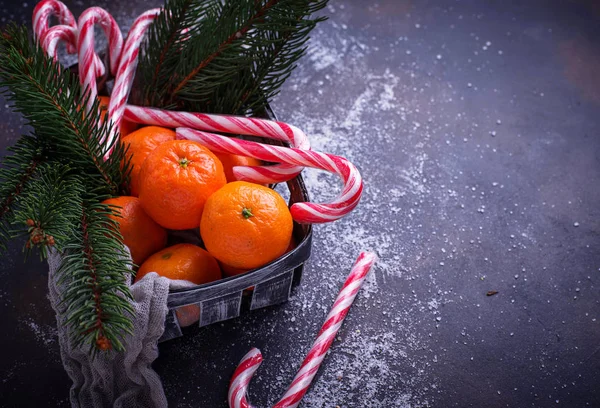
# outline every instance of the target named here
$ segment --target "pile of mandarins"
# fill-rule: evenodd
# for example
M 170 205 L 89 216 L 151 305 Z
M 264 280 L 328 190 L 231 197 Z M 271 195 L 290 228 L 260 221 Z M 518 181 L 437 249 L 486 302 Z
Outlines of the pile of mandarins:
M 197 142 L 176 139 L 174 130 L 150 125 L 134 131 L 130 123 L 123 123 L 121 127 L 122 141 L 128 149 L 132 167 L 130 183 L 131 196 L 124 196 L 108 199 L 104 203 L 114 206 L 118 214 L 115 219 L 135 265 L 139 265 L 135 280 L 140 280 L 150 271 L 174 280 L 184 280 L 199 285 L 258 268 L 276 259 L 292 248 L 293 221 L 285 201 L 276 191 L 262 185 L 233 180 L 232 167 L 243 165 L 261 165 L 260 161 L 242 156 L 215 154 Z M 167 230 L 185 230 L 199 228 L 204 247 L 186 243 L 167 247 Z

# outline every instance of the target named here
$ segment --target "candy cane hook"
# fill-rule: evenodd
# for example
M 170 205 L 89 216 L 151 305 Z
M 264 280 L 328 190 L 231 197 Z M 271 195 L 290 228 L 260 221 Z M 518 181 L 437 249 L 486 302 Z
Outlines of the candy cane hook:
M 79 18 L 78 46 L 79 77 L 83 90 L 89 92 L 89 97 L 87 106 L 87 110 L 90 111 L 97 96 L 96 70 L 92 69 L 95 65 L 94 54 L 95 41 L 94 28 L 95 24 L 99 24 L 107 37 L 109 42 L 108 48 L 110 71 L 113 75 L 116 74 L 123 44 L 123 38 L 119 26 L 111 15 L 104 9 L 97 7 L 92 7 L 85 10 Z
M 335 301 L 312 347 L 301 365 L 299 370 L 285 394 L 272 408 L 296 408 L 308 389 L 328 351 L 369 271 L 376 260 L 376 254 L 368 252 L 363 252 L 359 256 Z M 260 365 L 263 359 L 259 350 L 254 348 L 242 358 L 231 380 L 228 395 L 229 408 L 254 408 L 247 400 L 247 390 L 252 377 Z
M 56 49 L 59 42 L 64 41 L 66 45 L 68 54 L 75 54 L 77 51 L 77 24 L 73 15 L 64 3 L 56 0 L 44 0 L 37 4 L 34 9 L 32 21 L 33 26 L 34 36 L 42 45 L 43 48 L 50 57 L 56 58 Z M 104 66 L 97 55 L 94 53 L 94 60 L 97 76 L 104 76 Z M 49 19 L 51 15 L 55 15 L 59 21 L 59 25 L 49 27 Z
M 49 19 L 51 15 L 58 16 L 59 24 L 68 26 L 77 30 L 77 24 L 73 15 L 64 3 L 56 0 L 44 0 L 37 4 L 34 9 L 32 22 L 35 38 L 41 41 L 49 29 Z M 76 53 L 76 44 L 73 43 L 68 45 L 68 49 L 70 53 Z
M 42 47 L 46 52 L 48 56 L 57 60 L 57 49 L 60 42 L 65 42 L 68 53 L 72 46 L 74 50 L 72 53 L 76 52 L 77 39 L 78 33 L 78 29 L 65 25 L 56 25 L 47 30 L 40 40 Z M 96 53 L 94 51 L 94 65 L 96 72 L 96 76 L 100 77 L 105 74 L 105 68 L 103 63 Z
M 277 146 L 265 145 L 259 143 L 226 137 L 206 132 L 185 128 L 176 128 L 177 137 L 196 141 L 204 145 L 211 150 L 222 153 L 235 154 L 256 158 L 261 160 L 322 169 L 339 175 L 345 184 L 341 194 L 329 203 L 322 204 L 310 203 L 294 203 L 290 209 L 293 219 L 300 223 L 321 223 L 333 221 L 343 217 L 356 207 L 362 194 L 363 186 L 362 179 L 356 167 L 343 157 L 312 151 Z

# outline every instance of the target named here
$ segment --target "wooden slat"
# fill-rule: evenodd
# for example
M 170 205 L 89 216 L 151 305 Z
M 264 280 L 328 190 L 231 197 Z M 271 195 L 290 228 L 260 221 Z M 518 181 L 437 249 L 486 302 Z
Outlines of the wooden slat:
M 235 293 L 229 294 L 202 302 L 200 308 L 200 317 L 199 326 L 204 326 L 221 321 L 231 319 L 239 316 L 242 296 L 242 291 L 240 291 Z

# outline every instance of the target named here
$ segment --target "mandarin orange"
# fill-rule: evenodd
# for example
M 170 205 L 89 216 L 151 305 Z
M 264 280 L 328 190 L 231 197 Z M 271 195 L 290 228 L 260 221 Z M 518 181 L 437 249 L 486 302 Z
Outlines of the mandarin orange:
M 148 273 L 153 272 L 173 280 L 183 280 L 198 284 L 208 283 L 216 280 L 221 279 L 221 271 L 217 261 L 205 250 L 197 246 L 190 244 L 177 244 L 161 251 L 151 256 L 140 268 L 136 276 L 135 281 L 139 281 Z M 200 306 L 192 304 L 178 308 L 175 312 L 179 323 L 181 327 L 186 327 L 191 325 L 198 321 L 200 317 Z
M 276 191 L 260 185 L 246 182 L 236 181 L 226 185 L 211 196 L 206 203 L 200 225 L 201 236 L 208 251 L 221 262 L 231 267 L 241 269 L 254 269 L 272 261 L 286 252 L 292 238 L 293 222 L 290 212 L 283 198 Z
M 219 262 L 223 276 L 226 277 L 236 276 L 239 275 L 244 274 L 250 271 L 250 269 L 235 268 L 226 264 Z
M 166 230 L 153 221 L 146 213 L 143 209 L 137 197 L 121 196 L 103 201 L 104 204 L 120 207 L 116 210 L 120 217 L 110 216 L 119 223 L 119 231 L 123 237 L 124 243 L 129 248 L 134 264 L 139 265 L 155 252 L 165 247 L 167 240 L 167 235 Z
M 215 155 L 203 146 L 196 142 L 185 140 L 174 140 L 165 142 L 152 151 L 147 157 L 140 172 L 140 200 L 144 209 L 156 222 L 166 228 L 177 230 L 196 228 L 200 223 L 205 203 L 210 196 L 226 184 L 226 179 L 221 162 L 217 159 Z
M 120 126 L 120 132 L 121 137 L 128 135 L 134 131 L 138 128 L 138 124 L 122 119 Z M 98 96 L 100 103 L 101 119 L 104 120 L 108 111 L 108 106 L 110 101 L 110 97 L 106 96 Z
M 133 196 L 139 196 L 140 172 L 143 164 L 148 155 L 158 146 L 166 141 L 175 140 L 176 134 L 173 130 L 156 126 L 147 126 L 133 132 L 122 139 L 123 144 L 129 149 L 127 154 L 131 156 L 130 193 Z
M 166 248 L 150 256 L 140 267 L 136 275 L 135 281 L 139 281 L 148 273 L 153 272 L 173 280 L 183 280 L 191 282 L 198 285 L 221 279 L 221 271 L 218 262 L 205 250 L 195 245 L 182 243 Z
M 262 164 L 260 160 L 240 155 L 236 155 L 221 153 L 214 153 L 223 165 L 224 171 L 226 176 L 227 182 L 232 182 L 236 180 L 233 174 L 233 167 L 238 166 L 259 166 Z
M 250 271 L 252 269 L 246 269 L 236 268 L 228 265 L 222 262 L 219 262 L 220 267 L 224 277 L 230 277 L 239 275 L 244 274 Z M 295 240 L 293 235 L 289 245 L 285 252 L 287 253 L 293 250 L 296 246 Z

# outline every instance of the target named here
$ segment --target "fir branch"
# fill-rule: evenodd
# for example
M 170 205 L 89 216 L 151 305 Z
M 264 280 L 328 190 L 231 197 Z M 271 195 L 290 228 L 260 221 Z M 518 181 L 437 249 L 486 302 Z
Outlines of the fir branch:
M 12 236 L 28 235 L 25 251 L 28 255 L 32 247 L 38 247 L 42 258 L 47 258 L 49 247 L 56 247 L 57 250 L 62 251 L 64 244 L 72 235 L 78 225 L 82 208 L 83 184 L 80 177 L 72 173 L 68 166 L 60 164 L 46 164 L 38 167 L 34 178 L 27 185 L 14 211 L 13 224 L 16 228 L 10 232 Z
M 310 33 L 319 22 L 325 21 L 326 17 L 308 18 L 326 6 L 327 1 L 313 1 L 307 7 L 302 4 L 296 5 L 280 4 L 281 12 L 277 14 L 280 19 L 270 23 L 278 29 L 258 29 L 255 37 L 252 41 L 252 46 L 257 48 L 257 60 L 252 67 L 252 74 L 247 82 L 243 83 L 242 94 L 236 104 L 232 104 L 231 111 L 240 114 L 261 110 L 278 93 L 280 88 L 296 66 L 296 62 L 305 54 Z
M 180 18 L 160 20 L 152 28 L 153 38 L 169 38 L 168 44 L 177 44 L 177 46 L 169 46 L 167 54 L 157 41 L 149 41 L 138 67 L 138 77 L 151 78 L 150 82 L 140 82 L 146 96 L 140 103 L 170 109 L 224 113 L 242 113 L 262 109 L 270 97 L 274 96 L 294 68 L 298 59 L 304 54 L 309 33 L 322 18 L 311 19 L 310 15 L 327 5 L 327 0 L 276 0 L 198 1 L 174 0 L 167 3 L 164 14 L 178 16 L 182 7 L 202 4 L 202 18 L 193 20 L 188 33 L 180 32 Z M 158 57 L 169 54 L 164 58 Z
M 200 22 L 206 19 L 207 15 L 215 16 L 215 9 L 221 8 L 221 2 L 217 0 L 170 0 L 157 18 L 148 32 L 144 52 L 140 53 L 139 60 L 139 65 L 150 69 L 139 69 L 136 75 L 136 80 L 144 90 L 138 102 L 147 105 L 159 106 L 165 98 L 166 86 L 159 86 L 174 77 L 180 55 L 181 48 L 186 38 L 197 34 Z M 136 98 L 135 94 L 131 97 Z
M 58 272 L 65 289 L 62 301 L 65 308 L 67 325 L 76 343 L 88 343 L 93 351 L 111 349 L 122 350 L 121 337 L 132 330 L 131 316 L 133 312 L 128 282 L 130 278 L 131 262 L 125 251 L 116 223 L 107 217 L 114 211 L 99 202 L 122 191 L 126 184 L 130 166 L 125 147 L 116 139 L 114 146 L 105 145 L 103 141 L 110 131 L 112 123 L 101 123 L 97 100 L 90 113 L 83 113 L 83 107 L 87 106 L 87 98 L 81 96 L 80 85 L 72 74 L 47 57 L 39 46 L 30 42 L 25 28 L 10 25 L 0 38 L 0 86 L 5 87 L 4 92 L 34 129 L 34 136 L 22 140 L 28 147 L 40 149 L 49 165 L 41 170 L 34 167 L 21 184 L 7 184 L 0 189 L 0 200 L 15 210 L 15 222 L 27 224 L 31 240 L 42 240 L 44 244 L 42 251 L 47 251 L 48 244 L 59 243 L 64 251 L 61 266 Z M 14 154 L 15 168 L 27 169 L 28 160 L 26 154 Z M 18 207 L 10 201 L 11 191 L 22 192 L 24 188 L 28 192 L 21 195 Z M 103 155 L 110 147 L 114 148 L 109 160 L 103 161 Z M 30 179 L 37 169 L 39 173 L 34 180 Z M 9 165 L 6 175 L 11 176 Z
M 132 265 L 130 258 L 121 242 L 117 223 L 108 217 L 114 210 L 104 204 L 90 204 L 81 214 L 80 225 L 65 246 L 65 253 L 58 274 L 60 283 L 68 283 L 65 297 L 67 322 L 72 331 L 73 340 L 79 345 L 88 344 L 92 351 L 114 349 L 118 351 L 124 350 L 120 339 L 126 333 L 132 334 L 133 326 L 131 320 L 134 310 L 130 302 L 132 298 L 127 283 L 131 276 L 122 272 L 131 269 Z
M 102 143 L 111 130 L 110 122 L 101 123 L 99 114 L 82 114 L 82 107 L 86 106 L 88 97 L 82 97 L 80 86 L 76 78 L 67 70 L 62 69 L 58 63 L 47 57 L 38 44 L 31 44 L 25 28 L 10 25 L 0 40 L 0 86 L 6 87 L 4 93 L 14 105 L 16 111 L 21 112 L 35 131 L 35 136 L 49 146 L 52 155 L 68 158 L 74 168 L 89 176 L 85 178 L 87 190 L 96 192 L 101 191 L 108 195 L 116 195 L 124 183 L 127 170 L 122 172 L 121 163 L 125 157 L 123 148 L 115 147 L 115 151 L 107 162 L 102 159 L 104 152 L 113 147 Z M 91 112 L 99 112 L 99 102 L 95 101 Z
M 229 2 L 228 5 L 236 5 L 225 10 L 230 11 L 230 15 L 236 17 L 239 25 L 233 25 L 233 31 L 230 27 L 226 32 L 227 37 L 220 42 L 215 50 L 200 61 L 179 84 L 174 87 L 173 94 L 181 92 L 184 88 L 202 69 L 227 52 L 229 48 L 235 49 L 235 45 L 243 38 L 244 38 L 255 22 L 259 21 L 275 6 L 282 0 L 270 0 L 265 4 L 259 6 L 260 2 L 255 2 L 256 9 L 247 8 L 240 4 L 244 3 Z M 225 21 L 222 17 L 218 22 Z
M 244 0 L 226 2 L 216 15 L 210 16 L 203 22 L 198 34 L 187 41 L 181 53 L 179 75 L 170 79 L 169 103 L 182 107 L 190 106 L 193 110 L 225 113 L 217 102 L 235 99 L 240 88 L 232 85 L 244 82 L 245 76 L 239 74 L 248 72 L 247 67 L 251 66 L 257 49 L 248 44 L 249 32 L 257 28 L 253 26 L 272 10 L 275 5 L 281 2 L 298 0 Z M 230 95 L 216 95 L 221 88 L 230 91 Z
M 42 155 L 42 151 L 34 138 L 29 136 L 22 136 L 16 144 L 8 149 L 12 154 L 3 158 L 0 170 L 0 245 L 4 250 L 7 242 L 12 235 L 8 226 L 12 221 L 12 212 L 15 201 L 19 198 L 26 184 L 31 178 L 38 167 L 44 160 Z

